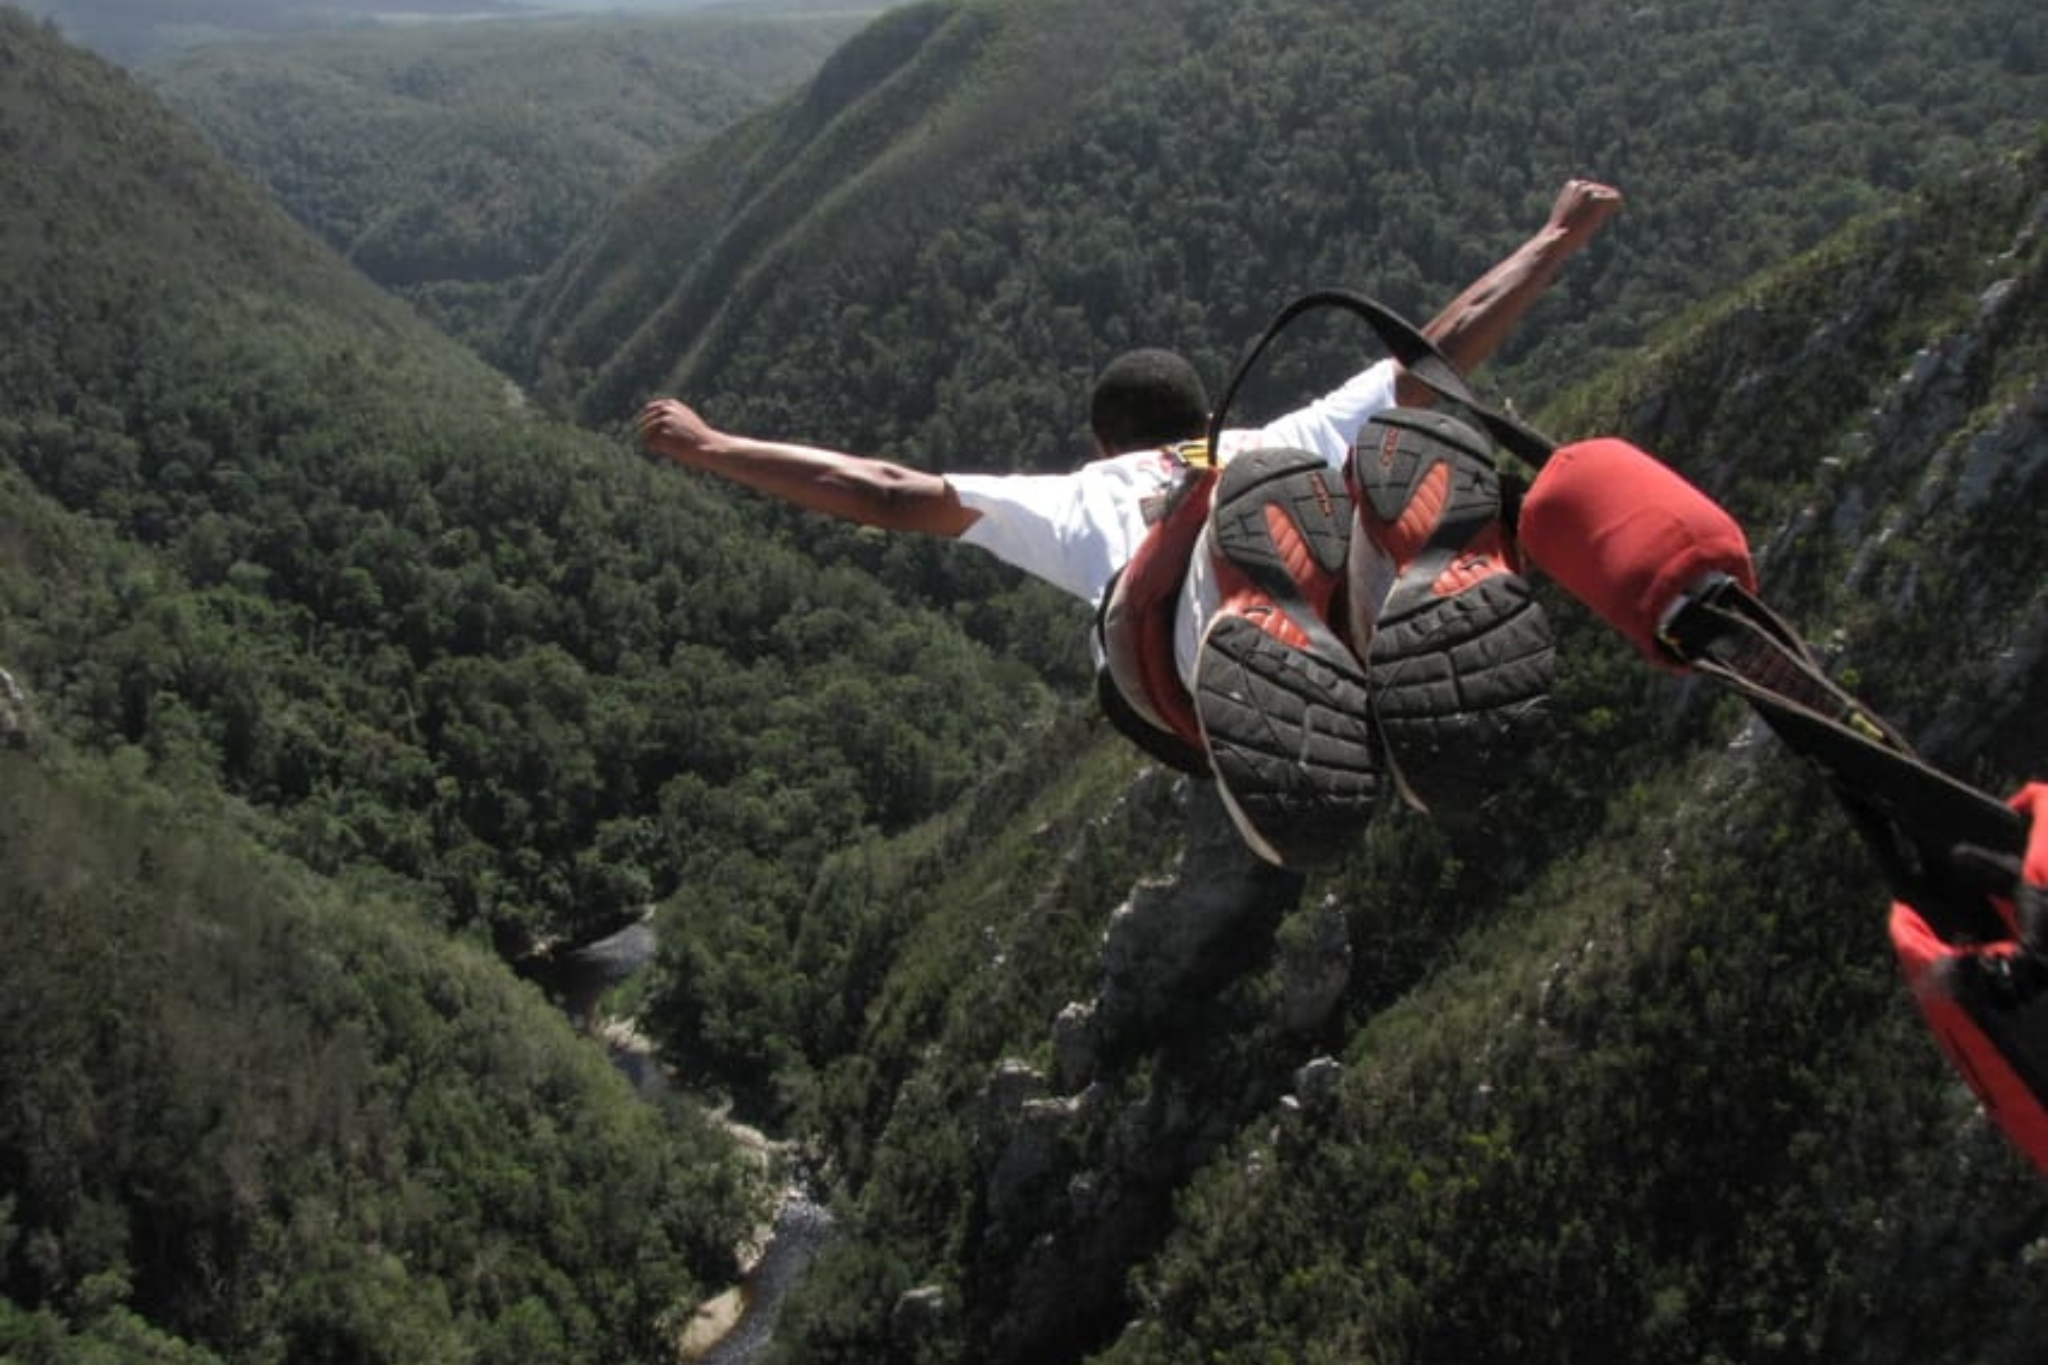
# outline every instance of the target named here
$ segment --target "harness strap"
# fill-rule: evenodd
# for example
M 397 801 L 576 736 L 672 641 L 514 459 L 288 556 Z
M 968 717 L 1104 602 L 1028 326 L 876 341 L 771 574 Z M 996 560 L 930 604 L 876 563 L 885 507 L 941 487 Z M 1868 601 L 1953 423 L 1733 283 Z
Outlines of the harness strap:
M 1212 449 L 1219 441 L 1228 408 L 1256 360 L 1288 325 L 1313 308 L 1337 307 L 1362 319 L 1411 376 L 1440 396 L 1459 405 L 1505 449 L 1533 467 L 1542 467 L 1556 445 L 1534 429 L 1478 400 L 1461 374 L 1419 328 L 1377 300 L 1348 290 L 1326 289 L 1305 294 L 1282 309 L 1242 357 L 1212 416 L 1208 439 Z

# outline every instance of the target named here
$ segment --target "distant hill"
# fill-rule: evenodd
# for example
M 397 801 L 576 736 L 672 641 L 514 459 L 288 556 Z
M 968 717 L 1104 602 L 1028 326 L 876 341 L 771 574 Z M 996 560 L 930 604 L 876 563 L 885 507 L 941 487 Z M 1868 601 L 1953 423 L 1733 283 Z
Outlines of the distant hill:
M 391 20 L 446 19 L 518 13 L 532 8 L 525 0 L 19 0 L 27 12 L 52 19 L 67 38 L 117 61 L 130 62 L 205 43 L 317 29 L 358 26 Z
M 865 16 L 854 11 L 809 17 L 736 11 L 713 16 L 531 18 L 516 22 L 378 26 L 213 46 L 148 65 L 145 77 L 234 163 L 265 185 L 290 213 L 380 283 L 405 295 L 452 332 L 488 350 L 525 287 L 577 236 L 592 228 L 614 196 L 661 161 L 778 97 L 809 74 Z

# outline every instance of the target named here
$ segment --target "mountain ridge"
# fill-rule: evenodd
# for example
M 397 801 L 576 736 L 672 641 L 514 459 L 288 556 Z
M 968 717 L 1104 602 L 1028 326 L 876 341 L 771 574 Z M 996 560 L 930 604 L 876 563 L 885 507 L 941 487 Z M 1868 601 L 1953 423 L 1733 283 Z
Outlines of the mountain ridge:
M 1622 223 L 1559 286 L 1497 369 L 1533 366 L 1553 384 L 1649 338 L 1665 299 L 1711 294 L 1876 202 L 1874 188 L 1905 189 L 1903 144 L 1930 166 L 1960 164 L 1976 139 L 2025 140 L 2025 24 L 1994 44 L 1984 7 L 1932 16 L 1903 5 L 1856 27 L 1853 43 L 1815 6 L 1640 11 L 1584 0 L 1508 27 L 1488 6 L 1387 5 L 1366 25 L 1342 7 L 1289 0 L 1237 8 L 1195 0 L 1151 0 L 1117 11 L 1126 26 L 1063 39 L 1029 73 L 1066 115 L 1035 134 L 969 140 L 942 178 L 867 181 L 854 134 L 825 129 L 830 211 L 809 229 L 745 234 L 745 209 L 690 195 L 683 169 L 637 193 L 543 284 L 510 364 L 543 396 L 599 421 L 663 386 L 682 387 L 735 422 L 845 431 L 932 464 L 994 455 L 1045 468 L 1081 445 L 1074 394 L 1109 353 L 1155 340 L 1187 349 L 1213 382 L 1281 300 L 1312 285 L 1350 283 L 1424 319 L 1573 173 L 1611 180 L 1635 198 Z M 775 271 L 784 288 L 739 313 L 727 304 L 739 264 L 700 272 L 697 240 L 729 228 L 761 277 Z M 933 71 L 933 78 L 975 82 L 997 109 L 1032 129 L 1043 112 L 1034 84 L 1003 85 L 1010 72 Z M 839 251 L 824 221 L 850 212 L 896 226 L 894 244 L 872 255 Z M 731 176 L 736 162 L 780 171 L 753 130 L 689 163 Z M 1028 5 L 945 5 L 946 23 L 1020 28 L 1039 14 Z M 1941 92 L 1914 138 L 1895 127 L 1895 87 L 1920 80 Z M 1914 67 L 1932 51 L 1985 72 L 1971 87 Z M 1760 109 L 1784 108 L 1786 138 L 1759 136 Z M 1280 380 L 1302 387 L 1293 357 L 1281 357 Z M 951 333 L 972 329 L 975 347 L 949 346 Z M 663 200 L 679 235 L 664 239 Z M 606 337 L 631 339 L 606 357 Z

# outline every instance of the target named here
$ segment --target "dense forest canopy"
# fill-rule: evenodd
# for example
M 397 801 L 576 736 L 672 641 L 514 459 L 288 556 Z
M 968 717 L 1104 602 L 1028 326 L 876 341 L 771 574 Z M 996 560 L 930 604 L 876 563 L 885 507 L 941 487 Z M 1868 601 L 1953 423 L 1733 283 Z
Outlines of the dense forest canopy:
M 1536 219 L 1566 176 L 1586 173 L 1622 186 L 1634 200 L 1626 221 L 1565 279 L 1493 371 L 1528 408 L 1644 342 L 1677 313 L 1817 240 L 1858 210 L 2026 137 L 2039 125 L 2047 38 L 2038 7 L 2015 0 L 1937 7 L 1881 0 L 1845 12 L 1830 0 L 1653 5 L 1587 0 L 1533 7 L 1494 0 L 1391 0 L 1369 10 L 1329 0 L 1149 0 L 1117 5 L 937 1 L 897 10 L 836 56 L 807 99 L 677 162 L 649 181 L 562 264 L 528 311 L 524 366 L 540 391 L 604 422 L 652 387 L 680 386 L 734 421 L 833 435 L 937 464 L 1059 466 L 1081 448 L 1078 394 L 1105 358 L 1129 344 L 1160 343 L 1187 349 L 1214 383 L 1272 310 L 1302 289 L 1344 283 L 1423 319 Z M 1295 390 L 1356 354 L 1351 350 L 1283 357 L 1275 382 Z
M 491 349 L 532 394 L 365 277 L 145 86 L 0 9 L 0 328 L 1 911 L 15 937 L 0 992 L 0 1356 L 39 1360 L 657 1360 L 691 1299 L 728 1275 L 758 1192 L 700 1111 L 646 1108 L 505 962 L 653 914 L 662 952 L 641 1019 L 687 1082 L 808 1143 L 842 1228 L 779 1335 L 800 1361 L 1558 1360 L 2028 1363 L 2042 1335 L 2044 1198 L 1936 1058 L 1884 954 L 1881 887 L 1812 779 L 1700 689 L 1651 672 L 1554 596 L 1562 655 L 1556 747 L 1460 822 L 1391 811 L 1347 862 L 1271 905 L 1144 1031 L 1080 1046 L 1072 1005 L 1135 988 L 1151 958 L 1115 956 L 1201 843 L 1204 801 L 1118 744 L 1086 705 L 1082 610 L 960 551 L 821 525 L 637 459 L 620 425 L 641 396 L 674 384 L 729 421 L 932 461 L 1039 468 L 1071 458 L 1087 376 L 1109 350 L 1139 339 L 1185 346 L 1213 378 L 1282 301 L 1312 283 L 1359 284 L 1420 315 L 1534 223 L 1564 174 L 1612 177 L 1631 203 L 1490 376 L 1556 432 L 1621 431 L 1670 457 L 1750 526 L 1772 594 L 1937 761 L 1995 790 L 2044 769 L 2042 625 L 2042 18 L 2030 4 L 1500 4 L 1257 0 L 927 0 L 858 31 L 794 94 L 658 165 L 614 204 L 562 211 L 572 251 L 519 248 L 546 280 Z M 335 219 L 396 224 L 378 246 L 395 279 L 425 278 L 505 186 L 440 162 L 519 142 L 509 68 L 476 113 L 429 101 Z M 620 139 L 601 24 L 523 80 L 561 80 L 562 147 Z M 1252 403 L 1287 401 L 1356 360 L 1360 338 L 1336 328 L 1289 345 Z M 364 77 L 426 79 L 425 32 L 335 45 Z M 293 95 L 309 163 L 376 100 L 320 121 Z M 261 48 L 204 65 L 262 89 Z M 282 183 L 342 188 L 269 144 Z M 556 158 L 527 189 L 587 196 Z M 313 78 L 297 45 L 272 49 L 296 92 Z
M 448 331 L 488 347 L 527 287 L 620 191 L 681 149 L 772 101 L 805 77 L 866 17 L 858 11 L 815 15 L 559 18 L 449 26 L 388 26 L 207 47 L 144 68 L 150 83 L 238 166 L 255 177 L 298 219 L 373 279 L 411 299 Z
M 17 623 L 16 661 L 46 693 L 44 708 L 100 742 L 150 746 L 164 763 L 217 773 L 234 791 L 289 812 L 300 852 L 328 871 L 363 861 L 443 890 L 451 922 L 491 926 L 508 945 L 589 934 L 737 855 L 742 843 L 785 876 L 862 828 L 900 827 L 958 788 L 1004 735 L 988 718 L 1028 706 L 1034 692 L 940 622 L 907 614 L 851 568 L 822 583 L 786 548 L 762 545 L 727 509 L 655 477 L 618 447 L 533 420 L 512 388 L 320 252 L 193 140 L 133 97 L 110 108 L 91 66 L 74 58 L 22 76 L 13 106 L 23 140 L 49 148 L 49 166 L 3 209 L 21 267 L 0 288 L 19 343 L 0 366 L 11 401 L 1 420 L 13 464 L 57 498 L 159 552 L 181 590 L 142 603 L 110 591 Z M 146 179 L 186 189 L 135 231 L 114 229 Z M 80 138 L 128 139 L 134 161 L 96 166 Z M 772 764 L 747 732 L 790 756 Z M 710 832 L 745 827 L 740 845 Z
M 600 1055 L 487 953 L 450 942 L 403 901 L 340 891 L 255 850 L 228 811 L 153 789 L 136 757 L 58 766 L 0 752 L 0 836 L 10 950 L 0 968 L 0 1059 L 6 1078 L 0 1117 L 0 1355 L 10 1360 L 377 1360 L 606 1361 L 658 1358 L 665 1323 L 732 1273 L 731 1255 L 758 1202 L 749 1177 L 703 1114 L 642 1104 Z

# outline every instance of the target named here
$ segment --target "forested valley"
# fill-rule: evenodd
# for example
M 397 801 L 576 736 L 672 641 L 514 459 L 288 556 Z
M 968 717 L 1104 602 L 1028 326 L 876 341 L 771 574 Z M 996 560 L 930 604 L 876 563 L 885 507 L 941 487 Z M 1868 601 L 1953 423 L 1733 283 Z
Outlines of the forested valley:
M 618 194 L 679 150 L 787 93 L 872 13 L 852 7 L 813 15 L 784 13 L 580 18 L 372 28 L 212 46 L 150 63 L 142 74 L 158 92 L 299 220 L 376 282 L 412 301 L 443 330 L 487 352 L 530 285 Z
M 1534 223 L 1567 174 L 1621 184 L 1629 206 L 1482 379 L 1552 433 L 1619 432 L 1670 458 L 1748 525 L 1772 596 L 1933 760 L 1995 792 L 2046 772 L 2042 223 L 2045 20 L 2027 4 L 1551 4 L 1173 0 L 926 0 L 813 45 L 758 47 L 760 81 L 817 73 L 774 101 L 687 74 L 746 25 L 668 28 L 629 87 L 612 23 L 435 43 L 436 28 L 219 49 L 131 75 L 0 9 L 0 916 L 0 1360 L 668 1360 L 694 1305 L 729 1284 L 776 1191 L 717 1121 L 724 1109 L 796 1145 L 838 1231 L 777 1325 L 771 1358 L 793 1362 L 2031 1361 L 2048 1326 L 2048 1193 L 1983 1120 L 1918 1023 L 1883 940 L 1884 890 L 1817 782 L 1723 701 L 1649 668 L 1554 593 L 1561 660 L 1553 744 L 1480 807 L 1433 820 L 1393 808 L 1350 858 L 1298 886 L 1215 847 L 1213 801 L 1132 751 L 1093 714 L 1080 608 L 958 549 L 827 526 L 644 461 L 624 423 L 650 393 L 686 392 L 721 421 L 944 467 L 1055 468 L 1077 456 L 1087 377 L 1122 345 L 1178 345 L 1214 380 L 1293 293 L 1344 282 L 1423 316 Z M 623 999 L 681 1085 L 645 1102 L 535 982 L 535 963 L 651 915 L 659 958 Z M 1259 911 L 1181 980 L 1121 946 L 1189 885 L 1255 885 Z M 1289 403 L 1354 366 L 1365 339 L 1339 324 L 1288 344 L 1247 404 Z M 551 91 L 539 123 L 507 91 Z

